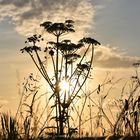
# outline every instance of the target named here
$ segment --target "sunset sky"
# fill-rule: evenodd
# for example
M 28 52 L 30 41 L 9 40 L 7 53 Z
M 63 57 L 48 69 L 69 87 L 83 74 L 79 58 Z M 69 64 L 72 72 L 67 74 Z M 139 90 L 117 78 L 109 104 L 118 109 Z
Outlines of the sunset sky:
M 84 36 L 89 36 L 96 39 L 102 44 L 101 47 L 96 50 L 94 66 L 98 77 L 94 76 L 99 82 L 101 79 L 100 75 L 106 71 L 113 71 L 114 77 L 119 75 L 122 76 L 129 75 L 129 68 L 131 72 L 132 64 L 140 59 L 140 0 L 0 0 L 0 105 L 4 105 L 10 108 L 17 106 L 18 94 L 18 83 L 23 81 L 24 77 L 28 75 L 29 73 L 34 72 L 34 66 L 28 55 L 24 55 L 20 53 L 20 49 L 24 47 L 24 43 L 28 35 L 35 33 L 42 33 L 39 24 L 47 20 L 54 22 L 63 22 L 67 19 L 71 19 L 75 21 L 75 29 L 78 31 L 72 37 L 77 41 Z

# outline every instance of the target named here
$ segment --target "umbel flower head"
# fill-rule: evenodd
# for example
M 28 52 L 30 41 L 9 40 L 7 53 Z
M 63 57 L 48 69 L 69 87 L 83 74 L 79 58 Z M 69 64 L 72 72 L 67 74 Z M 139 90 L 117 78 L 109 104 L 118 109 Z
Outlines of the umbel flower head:
M 41 48 L 35 45 L 36 43 L 44 40 L 41 35 L 36 35 L 35 33 L 35 35 L 28 37 L 26 41 L 25 40 L 25 44 L 30 43 L 31 45 L 31 43 L 34 45 L 24 47 L 24 48 L 20 50 L 23 54 L 25 50 L 27 52 L 29 53 L 32 53 L 34 51 L 41 51 Z
M 67 20 L 63 23 L 53 23 L 49 21 L 43 22 L 45 23 L 40 24 L 40 26 L 44 27 L 44 28 L 47 32 L 52 34 L 56 36 L 59 36 L 63 34 L 71 32 L 75 32 L 73 24 L 74 24 L 74 21 L 70 20 Z

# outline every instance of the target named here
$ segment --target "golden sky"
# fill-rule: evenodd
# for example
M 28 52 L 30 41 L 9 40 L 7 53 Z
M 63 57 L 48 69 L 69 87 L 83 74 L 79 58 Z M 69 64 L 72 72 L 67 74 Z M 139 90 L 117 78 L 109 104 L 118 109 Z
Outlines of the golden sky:
M 139 35 L 140 37 L 140 27 L 139 29 L 140 21 L 139 17 L 140 5 L 140 0 L 116 0 L 72 0 L 34 0 L 30 1 L 26 0 L 0 0 L 0 103 L 10 109 L 11 109 L 17 106 L 19 99 L 18 91 L 18 87 L 19 81 L 21 84 L 23 80 L 29 73 L 33 72 L 38 73 L 28 55 L 22 55 L 19 50 L 25 46 L 24 42 L 27 36 L 35 33 L 39 33 L 44 34 L 44 31 L 38 26 L 44 21 L 49 20 L 55 22 L 62 22 L 68 19 L 71 19 L 75 21 L 75 25 L 76 33 L 68 37 L 72 38 L 76 42 L 84 36 L 90 36 L 98 40 L 102 45 L 96 49 L 95 54 L 93 70 L 92 72 L 94 76 L 92 84 L 97 85 L 102 82 L 105 76 L 106 72 L 111 71 L 112 75 L 117 78 L 121 77 L 125 77 L 129 78 L 132 74 L 132 64 L 140 59 L 140 54 L 139 56 L 140 48 L 138 45 L 140 44 Z M 50 38 L 46 35 L 47 39 Z

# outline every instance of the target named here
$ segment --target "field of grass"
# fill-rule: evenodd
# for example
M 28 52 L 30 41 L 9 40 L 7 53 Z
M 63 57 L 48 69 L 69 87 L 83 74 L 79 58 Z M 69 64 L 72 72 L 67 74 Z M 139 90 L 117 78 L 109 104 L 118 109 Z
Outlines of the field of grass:
M 65 138 L 61 137 L 57 137 L 55 121 L 52 114 L 53 114 L 54 110 L 49 104 L 49 100 L 45 107 L 40 112 L 40 101 L 47 94 L 39 94 L 40 87 L 38 81 L 32 76 L 34 75 L 30 75 L 25 81 L 23 85 L 23 90 L 21 95 L 21 99 L 19 102 L 19 106 L 15 115 L 8 113 L 0 113 L 1 120 L 0 125 L 0 135 L 1 139 L 5 139 L 14 140 L 19 139 L 23 140 L 34 139 L 66 139 L 79 140 L 77 139 L 86 140 L 116 140 L 120 139 L 125 140 L 140 140 L 140 126 L 139 122 L 140 114 L 140 104 L 139 87 L 140 87 L 138 79 L 134 76 L 133 78 L 135 85 L 128 96 L 128 97 L 118 103 L 120 106 L 120 111 L 118 108 L 118 113 L 115 119 L 115 123 L 108 120 L 109 118 L 102 105 L 103 104 L 94 104 L 93 108 L 98 106 L 98 110 L 96 113 L 96 117 L 92 118 L 89 113 L 89 120 L 85 120 L 79 117 L 85 117 L 83 114 L 79 116 L 78 111 L 77 114 L 77 120 L 81 120 L 81 122 L 77 122 L 77 128 L 73 129 L 69 129 L 70 136 L 67 131 L 64 136 Z M 93 122 L 92 129 L 96 129 L 101 128 L 100 131 L 99 136 L 95 135 L 91 136 L 90 132 L 83 133 L 84 127 L 88 125 L 91 129 L 90 123 Z M 105 121 L 112 127 L 105 128 Z M 89 104 L 85 105 L 83 103 L 85 110 L 90 107 Z M 94 92 L 101 92 L 98 87 Z M 76 108 L 73 112 L 77 111 Z M 103 133 L 103 130 L 107 132 Z M 46 115 L 44 118 L 44 114 Z M 82 124 L 86 123 L 86 125 Z M 70 123 L 73 123 L 74 121 Z

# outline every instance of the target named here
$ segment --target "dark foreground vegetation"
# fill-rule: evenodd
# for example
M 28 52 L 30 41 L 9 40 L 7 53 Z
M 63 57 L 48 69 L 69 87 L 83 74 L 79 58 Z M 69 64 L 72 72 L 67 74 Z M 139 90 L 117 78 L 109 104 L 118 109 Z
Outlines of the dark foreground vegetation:
M 140 138 L 140 85 L 139 71 L 140 63 L 134 63 L 135 73 L 130 79 L 129 86 L 125 83 L 119 94 L 118 92 L 119 98 L 108 103 L 106 101 L 115 84 L 120 83 L 120 79 L 115 80 L 107 75 L 104 81 L 97 86 L 94 91 L 87 90 L 86 86 L 89 83 L 94 83 L 91 73 L 94 55 L 94 50 L 96 47 L 100 47 L 100 43 L 96 40 L 89 37 L 85 37 L 79 40 L 78 43 L 74 43 L 69 39 L 64 39 L 64 36 L 70 33 L 75 33 L 73 20 L 68 20 L 63 23 L 53 23 L 48 21 L 41 24 L 41 27 L 48 33 L 54 37 L 53 41 L 47 40 L 41 35 L 36 34 L 26 39 L 26 46 L 20 51 L 23 53 L 28 53 L 39 72 L 39 75 L 29 74 L 29 76 L 25 78 L 22 84 L 22 89 L 20 92 L 20 99 L 16 114 L 12 115 L 9 113 L 1 113 L 0 116 L 1 120 L 0 127 L 0 137 L 4 140 L 8 139 L 9 140 L 29 140 L 48 139 L 53 140 L 57 139 L 86 140 L 100 140 L 107 139 L 111 140 L 120 139 L 127 140 L 132 139 L 139 140 Z M 45 92 L 41 91 L 42 85 L 47 87 Z M 41 76 L 45 82 L 41 84 Z M 45 47 L 41 46 L 45 41 Z

